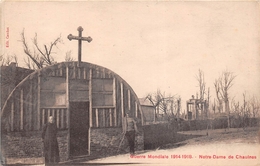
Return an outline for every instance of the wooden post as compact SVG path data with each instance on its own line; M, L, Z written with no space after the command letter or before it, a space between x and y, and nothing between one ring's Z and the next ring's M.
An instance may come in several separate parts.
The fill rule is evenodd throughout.
M88 138L88 153L90 156L91 148L91 129L93 125L92 117L93 119L92 113L93 109L92 111L92 69L89 69L89 126L88 133L89 131ZM86 80L86 73L87 75L86 69L85 67L84 70L84 76Z
M121 115L122 113L121 117L122 119L121 120L122 124L123 124L124 114L124 98L123 94L124 96L123 89L123 83L122 82L120 83L121 87ZM122 126L123 126L123 125L122 125Z
M83 79L86 79L86 68L84 66L83 71Z
M32 106L33 108L32 99L33 99L32 96L32 84L30 80L30 84L29 97L29 105L28 103L29 109L29 130L32 130ZM38 110L37 111L38 113Z
M70 156L70 117L69 119L70 115L70 107L69 100L70 102L69 93L69 67L67 64L66 69L66 99L67 115L67 122L68 132L69 130L68 135L68 146L67 144L68 150L68 159ZM75 70L75 65L74 68Z
M46 124L45 123L45 109L42 109L42 125Z
M117 113L116 98L116 81L114 77L113 80L113 99L114 113L114 125L117 126Z
M105 113L105 109L100 109L102 110L103 122L103 127L106 127L106 120Z
M110 126L114 125L112 123L112 112L110 107L109 111L109 115L110 123L109 122Z
M91 155L91 137L92 139L91 134L91 128L89 128L88 133L88 155Z
M102 71L103 76L101 77L105 78L105 69L103 67L103 73Z
M24 104L23 93L23 89L21 89L20 98L20 130L23 130L23 119L24 111L23 104L24 106L23 102Z
M59 115L60 110L58 109L57 108L56 120L57 128L60 128L59 123L60 120Z
M98 114L98 109L97 108L95 109L96 115L96 127L99 127L99 124L98 119L99 121Z
M90 69L89 72L89 78L90 76L89 81L89 125L91 128L93 124L92 119L93 118L92 115L92 69Z
M40 72L38 72L38 78L37 93L37 116L38 114L37 118L38 116L37 127L39 131L40 129L40 102L41 104L40 100L41 101L40 97L41 89L41 81Z
M66 100L67 114L67 125L69 126L68 122L69 124L69 99L70 101L69 96L69 68L70 67L66 66ZM75 72L74 74L74 79L75 77ZM75 65L74 68L75 70Z
M49 107L47 117L47 121L48 123L48 119L50 116L50 111L51 111Z
M96 68L96 78L100 78L99 73L99 68Z
M11 122L10 120L11 126L11 131L14 131L14 102L12 99L11 108Z
M128 92L128 109L130 112L131 108L131 101L130 94L130 90L126 91Z
M53 118L56 120L55 113L55 108L52 108L51 110Z

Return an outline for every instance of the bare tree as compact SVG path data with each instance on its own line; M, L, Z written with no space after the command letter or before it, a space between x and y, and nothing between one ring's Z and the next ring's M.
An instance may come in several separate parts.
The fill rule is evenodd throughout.
M65 61L68 62L76 60L72 57L71 56L71 50L66 52Z
M160 96L161 102L159 104L159 109L164 115L168 117L173 116L174 116L174 112L176 112L176 115L179 116L179 107L177 107L181 105L178 105L178 100L175 99L175 97L169 94L167 97L165 94L166 93L161 94L163 93L159 94Z
M233 86L233 82L236 76L231 72L226 71L222 73L222 75L219 80L220 85L221 89L221 93L220 93L225 103L225 112L226 110L229 114L229 89Z
M212 104L212 108L214 115L216 110L216 105L215 100L214 98L214 103Z
M13 59L13 63L14 61L18 67L18 59L16 54L13 54L12 59Z
M210 88L208 87L207 99L206 106L206 116L209 117L209 113L210 103L210 96L211 98L210 93Z
M159 94L161 99L161 102L159 104L159 110L161 110L161 113L162 111L164 115L168 116L168 105L169 101L165 98L165 94Z
M35 33L35 35L33 39L32 40L33 48L29 48L29 45L26 39L24 29L21 34L21 41L23 45L24 52L28 57L25 59L24 60L28 68L39 69L52 64L56 63L52 54L54 54L53 49L54 47L58 48L58 44L62 43L61 35L53 40L49 45L43 44L43 47L42 47L38 44L38 40L37 33Z
M254 95L250 101L250 103L252 111L252 117L254 118L258 117L259 110L260 108L260 104L258 99L257 99Z
M229 101L229 91L232 86L233 86L233 82L236 76L233 73L226 70L227 71L223 71L220 77L216 80L215 80L214 84L216 92L217 97L220 102L221 100L219 99L222 99L224 101L225 105L225 112L227 112L228 116L228 128L230 128L230 118Z
M239 117L240 116L240 112L239 107L240 107L240 103L235 101L236 100L232 100L231 102L231 106L233 111L235 114L236 115Z
M203 100L204 100L204 96L206 93L205 87L206 85L204 77L204 73L200 68L199 71L198 75L196 75L196 78L198 82L199 86L200 93L199 91L200 99Z
M220 88L219 81L217 78L214 83L215 90L218 104L217 103L217 108L219 112L219 113L223 111L223 104L220 94Z
M160 95L156 95L161 92L159 91L161 90L157 90L157 94L153 95L154 94L149 94L146 96L146 100L147 99L152 103L154 110L154 123L157 119L157 110L158 106L160 103L161 102Z
M8 66L13 62L15 62L17 66L18 64L17 55L16 54L10 55L6 55L2 54L1 56L0 54L0 60L1 66Z
M35 63L31 60L29 56L25 57L27 58L24 58L25 66L29 69L33 69L31 70L37 69L37 67Z
M248 103L246 99L246 92L244 92L243 95L243 105L241 106L241 110L242 120L243 128L245 128L247 123L246 123L249 117L250 117L250 112L249 114L250 109L249 111Z
M231 110L233 111L234 115L235 115L233 119L233 123L232 124L237 127L239 127L239 126L242 121L242 117L240 109L240 103L235 101L234 98L231 100Z
M158 89L156 93L152 93L147 95L146 98L147 99L151 102L154 108L154 121L158 120L158 115L159 117L160 112L164 114L163 115L167 116L167 117L175 115L174 114L174 106L176 109L176 101L174 100L174 96L170 95L167 98L165 94L166 93L160 93L162 92Z
M177 115L178 121L180 117L181 105L181 97L179 97L176 102L177 102Z

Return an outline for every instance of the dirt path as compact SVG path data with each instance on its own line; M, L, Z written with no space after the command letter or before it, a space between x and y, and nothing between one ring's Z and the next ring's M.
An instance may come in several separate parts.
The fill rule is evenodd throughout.
M245 130L241 129L217 130L208 131L208 136L206 135L207 131L203 131L181 132L181 134L188 135L203 135L203 136L194 138L187 140L174 144L169 144L164 146L157 150L153 151L149 151L139 152L136 156L132 157L128 155L124 155L114 156L96 160L82 162L81 164L94 165L172 165L183 166L181 165L190 166L194 165L205 166L209 165L218 166L239 166L237 165L246 166L255 166L260 165L260 155L259 132L257 128L251 128Z

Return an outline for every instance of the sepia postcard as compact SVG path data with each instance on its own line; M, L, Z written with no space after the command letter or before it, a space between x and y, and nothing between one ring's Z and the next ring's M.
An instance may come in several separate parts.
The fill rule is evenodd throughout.
M259 1L182 1L114 0L92 1L82 0L78 1L32 0L1 0L0 5L1 32L0 39L0 62L1 140L1 148L0 153L1 165L155 165L201 166L205 165L222 166L260 166L260 10Z

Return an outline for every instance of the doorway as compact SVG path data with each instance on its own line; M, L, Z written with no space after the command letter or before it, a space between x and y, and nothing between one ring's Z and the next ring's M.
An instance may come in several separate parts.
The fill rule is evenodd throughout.
M70 102L70 149L70 156L76 156L87 155L89 147L88 146L88 142L89 118L89 102Z

